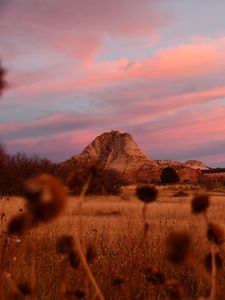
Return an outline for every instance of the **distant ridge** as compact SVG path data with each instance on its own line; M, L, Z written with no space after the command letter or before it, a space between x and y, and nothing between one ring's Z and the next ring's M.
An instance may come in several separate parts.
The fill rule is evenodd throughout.
M136 143L130 133L122 133L113 129L111 132L106 132L98 136L83 150L81 154L72 157L63 163L68 164L71 168L92 165L97 163L100 166L105 169L115 169L121 173L123 177L131 181L154 182L158 182L160 179L161 170L168 166L175 168L179 174L182 181L198 182L200 171L210 169L202 163L196 160L189 160L183 163L173 160L154 160L143 152Z

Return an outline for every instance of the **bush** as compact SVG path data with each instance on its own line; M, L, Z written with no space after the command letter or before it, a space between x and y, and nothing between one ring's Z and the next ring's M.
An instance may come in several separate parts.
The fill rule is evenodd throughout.
M122 186L127 185L128 183L117 170L111 169L105 169L101 170L98 170L94 172L93 177L90 183L89 187L87 191L87 194L92 195L118 195L121 191ZM87 179L90 174L88 170L82 169L79 174L75 171L74 175L74 179L70 180L69 185L69 189L72 194L76 195L80 194L82 187L85 183Z
M162 183L175 183L179 182L180 179L179 176L175 170L171 167L167 167L163 169L161 173L161 177L160 178Z
M14 155L8 155L4 160L0 168L0 195L22 195L24 181L31 177L35 176L39 174L46 173L59 176L60 171L58 165L50 162L49 160L40 158L36 156L29 157L25 154L18 153Z

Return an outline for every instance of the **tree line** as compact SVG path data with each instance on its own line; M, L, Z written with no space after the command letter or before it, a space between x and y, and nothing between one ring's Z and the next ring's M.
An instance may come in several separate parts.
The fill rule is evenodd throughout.
M23 195L24 183L28 179L40 174L45 173L56 176L65 184L71 194L79 194L88 177L91 173L92 175L91 181L88 190L87 194L118 194L122 186L123 186L129 183L124 179L120 173L115 170L99 170L93 167L85 166L77 168L75 167L71 168L70 164L64 163L54 163L45 158L41 158L35 155L30 157L22 153L18 153L13 155L6 155L0 166L0 195Z

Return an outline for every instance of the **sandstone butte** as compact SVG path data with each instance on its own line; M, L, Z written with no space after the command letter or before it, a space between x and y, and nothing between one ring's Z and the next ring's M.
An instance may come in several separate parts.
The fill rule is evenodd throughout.
M145 154L139 147L129 133L123 133L113 130L113 131L104 133L97 137L83 150L81 154L73 156L68 160L64 162L73 168L92 165L96 164L105 169L115 169L120 172L123 176L125 178L132 182L158 182L160 179L160 175L163 168L170 166L176 169L180 177L181 182L186 182L197 183L199 179L202 170L209 169L200 162L195 160L190 160L184 163L172 160L155 160Z

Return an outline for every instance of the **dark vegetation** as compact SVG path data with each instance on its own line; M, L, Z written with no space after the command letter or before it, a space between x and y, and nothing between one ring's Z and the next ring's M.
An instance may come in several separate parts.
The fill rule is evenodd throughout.
M202 170L202 173L207 173L205 174L210 173L225 173L225 168L211 168L207 170Z
M171 167L167 167L162 170L160 178L162 183L166 183L167 184L171 183L175 183L179 182L180 179L178 174L177 174L176 170Z
M14 155L7 155L0 167L0 193L3 195L19 195L23 194L23 182L29 178L43 173L53 175L61 179L68 188L71 193L75 195L79 194L87 178L86 175L89 168L83 167L81 173L80 169L75 168L71 170L71 167L66 164L62 164L53 163L47 159L36 156L29 157L25 154L18 153ZM127 184L127 181L123 179L121 175L115 170L103 170L95 172L87 192L89 194L118 194L122 186Z

